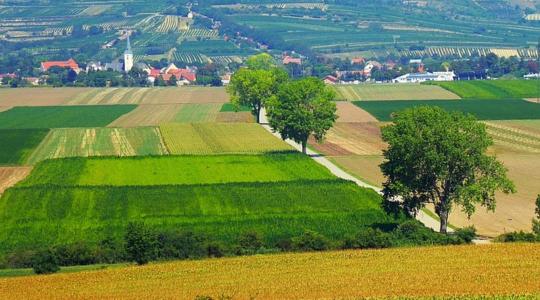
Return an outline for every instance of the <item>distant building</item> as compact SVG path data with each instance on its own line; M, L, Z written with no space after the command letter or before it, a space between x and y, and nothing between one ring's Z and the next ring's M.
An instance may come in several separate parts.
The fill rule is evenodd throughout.
M356 65L363 64L365 63L365 59L362 57L356 57L358 58L353 58L351 61L351 65Z
M409 64L422 64L422 59L410 59Z
M419 83L429 81L451 81L455 80L456 76L454 72L435 72L431 73L427 72L428 73L412 73L403 75L391 80L395 83Z
M131 49L130 41L130 37L128 34L127 39L127 47L124 53L124 72L128 73L133 67L134 65L134 60L133 53Z
M337 77L330 75L329 75L325 77L323 81L325 82L323 83L330 85L334 85L338 83L339 81Z
M294 58L288 55L284 57L282 62L284 65L293 64L301 65L302 63L302 62L301 58Z
M220 77L221 79L222 85L224 85L225 86L230 84L230 82L232 75L231 73L227 73L225 74Z
M77 63L74 59L71 58L67 61L46 61L41 63L41 71L44 72L48 71L49 69L53 67L68 68L72 70L78 74L80 71L79 65Z
M165 68L161 70L155 69L150 69L148 80L149 82L154 83L158 77L162 77L163 80L168 81L174 76L177 85L186 85L193 84L196 80L196 74L195 70L188 68L184 69L176 67L175 63L171 63Z
M528 80L532 79L536 79L540 78L540 74L538 73L533 73L531 74L527 74L523 76L525 80L526 79Z

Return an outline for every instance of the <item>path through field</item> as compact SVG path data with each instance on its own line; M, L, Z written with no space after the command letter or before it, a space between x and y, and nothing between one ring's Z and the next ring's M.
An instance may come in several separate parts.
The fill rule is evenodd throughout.
M8 188L14 185L18 182L25 178L30 172L32 168L30 167L0 167L0 195Z
M350 181L355 182L358 186L375 190L376 192L381 193L381 189L377 187L367 183L351 175L343 170L325 157L320 155L320 154L308 149L307 154L314 160L328 169L331 173L340 178L346 180ZM439 221L434 219L422 211L417 214L417 219L421 222L427 227L437 231L439 230L440 225ZM268 124L268 120L266 116L266 112L263 107L263 111L261 113L261 125L267 130L273 134L277 137L281 138L280 133L273 132L271 128ZM292 140L288 139L284 141L300 152L302 148L301 145Z

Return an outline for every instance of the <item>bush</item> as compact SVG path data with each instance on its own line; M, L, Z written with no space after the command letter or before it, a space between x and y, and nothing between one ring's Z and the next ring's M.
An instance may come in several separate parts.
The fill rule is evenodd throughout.
M21 250L8 254L5 258L5 263L6 267L11 268L31 268L33 264L33 260L36 254L36 251L28 250Z
M540 220L533 220L532 227L533 232L539 239L540 241Z
M301 236L295 237L291 239L292 248L295 250L308 251L321 251L329 249L330 244L327 238L320 234L314 231L306 230Z
M88 245L82 242L73 244L54 247L55 256L57 257L59 265L63 266L80 265L86 265L93 264L97 262L95 249L90 248Z
M152 253L154 249L153 244L153 239L151 234L148 228L142 223L132 223L134 222L128 224L125 236L125 249L129 259L136 262L137 264L142 265L148 263L152 257Z
M111 237L108 237L100 242L96 250L96 261L102 263L106 263L110 264L125 261L127 260L127 255L123 246L121 242Z
M380 248L387 248L392 246L392 235L381 231L378 229L368 228L360 232L355 236L351 238L346 239L344 243L343 248L348 249L357 249Z
M206 237L201 234L188 231L189 232L172 232L160 233L158 236L158 257L161 258L185 259L192 258L201 258L207 256Z
M215 257L217 258L225 256L225 251L224 247L221 243L215 242L211 242L206 245L207 255L209 257Z
M471 227L467 227L461 228L455 231L455 236L456 236L464 242L467 243L471 243L472 241L476 236L476 230L474 226L469 226Z
M508 243L509 242L534 242L538 239L537 238L533 233L528 233L521 231L517 232L513 232L507 233L501 235L496 238L496 241Z
M59 270L58 260L52 250L48 249L49 250L45 250L37 252L33 258L32 267L36 274L49 274L58 272Z
M258 249L260 249L263 245L262 238L260 234L256 232L248 232L241 234L238 240L238 246L235 252L239 255L252 254L256 253Z

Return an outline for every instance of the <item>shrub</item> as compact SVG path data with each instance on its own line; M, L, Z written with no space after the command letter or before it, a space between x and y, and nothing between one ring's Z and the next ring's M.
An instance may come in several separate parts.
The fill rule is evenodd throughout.
M533 220L532 229L534 234L540 239L540 220Z
M211 242L206 245L207 255L209 257L221 257L225 256L225 251L224 247L221 243L217 242Z
M258 249L260 249L263 245L262 238L260 234L256 232L248 232L241 234L238 240L238 246L236 251L235 252L240 255L247 254L251 254L256 253Z
M77 243L68 245L58 246L54 248L55 256L57 257L59 265L63 266L78 265L84 265L93 264L97 262L96 257L96 251L83 242L79 242Z
M33 265L33 260L36 254L36 251L30 250L21 250L9 254L5 257L5 261L6 267L11 268L31 268Z
M393 238L391 234L383 232L378 229L368 228L365 230L361 231L355 236L351 238L346 239L344 243L343 248L348 249L356 249L379 248L387 248L392 246L392 240Z
M330 244L327 238L320 234L314 231L306 230L303 234L297 237L293 237L291 240L292 244L292 248L295 250L308 251L321 251L329 249Z
M189 232L170 232L160 233L158 236L158 256L161 258L173 258L177 259L200 258L207 256L206 239L203 235L188 231Z
M142 223L133 222L128 224L125 236L125 247L128 257L131 261L135 261L137 264L142 265L148 263L152 257L153 247L153 240L151 234L148 228Z
M107 237L100 242L96 250L96 261L103 263L109 263L109 264L121 262L127 260L127 255L123 246L121 242L111 237Z
M496 238L496 241L508 243L506 242L535 242L537 238L534 234L521 231L517 232L513 232L507 233L501 235Z
M40 251L35 254L33 258L32 267L36 274L48 274L55 273L59 271L58 259L50 248L46 250Z
M476 236L476 230L474 226L469 226L471 227L466 227L458 229L455 232L455 236L456 236L464 242L467 243L471 243L472 241Z

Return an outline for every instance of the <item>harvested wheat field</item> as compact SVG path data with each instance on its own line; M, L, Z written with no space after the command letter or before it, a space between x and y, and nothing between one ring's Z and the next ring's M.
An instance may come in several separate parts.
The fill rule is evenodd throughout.
M33 164L46 159L68 157L111 156L163 155L168 153L162 141L159 128L155 127L138 127L136 128L78 128L56 129L52 130L28 160L28 163Z
M453 93L441 87L433 85L407 84L361 84L359 85L341 85L335 87L338 96L337 98L341 100L353 101L360 100L427 100L438 99L443 100L460 99L460 97Z
M488 133L492 136L495 143L497 153L511 152L524 153L540 153L540 120L535 120L531 121L525 120L527 121L496 121L486 122Z
M311 142L312 147L316 149L317 151L329 156L349 154L362 155L380 155L386 146L381 137L381 123L370 122L372 123L338 123L329 131L323 144L319 144L315 142Z
M161 104L157 105L140 105L134 110L129 113L122 116L109 125L108 127L126 127L149 126L158 126L161 124L171 122L181 109L182 104Z
M540 192L540 154L530 154L506 153L497 155L498 159L502 161L509 170L509 177L513 180L516 185L517 193L508 195L502 194L497 194L497 206L495 212L487 212L484 208L478 207L477 212L469 221L463 213L456 210L451 214L450 221L453 225L460 226L466 226L474 224L479 234L490 236L495 236L506 232L520 230L531 231L531 221L534 214L536 197Z
M0 295L6 299L80 298L113 299L123 298L130 299L152 298L171 299L194 299L198 296L219 297L238 299L329 299L356 299L368 297L405 297L470 296L540 295L540 244L497 244L481 246L458 246L348 251L267 255L162 263L139 267L135 266L67 274L21 277L0 279Z
M353 104L350 102L341 101L337 102L336 101L338 119L337 122L339 123L362 122L377 122L377 119L370 114L364 110Z
M0 194L4 192L8 188L14 185L18 182L25 178L31 171L31 167L0 167Z
M13 107L7 106L0 106L0 112L5 111L6 111L12 108Z
M160 104L183 103L226 103L230 101L229 95L227 93L225 88L213 87L179 87L177 88L153 88L151 94L143 98L141 104Z
M343 169L348 173L365 182L377 187L381 187L385 179L380 169L380 165L383 161L383 155L346 155L344 156L335 156L329 157L330 160L339 166Z
M0 89L0 106L51 106L60 105L74 98L78 95L93 90L92 88L17 88L15 89Z

